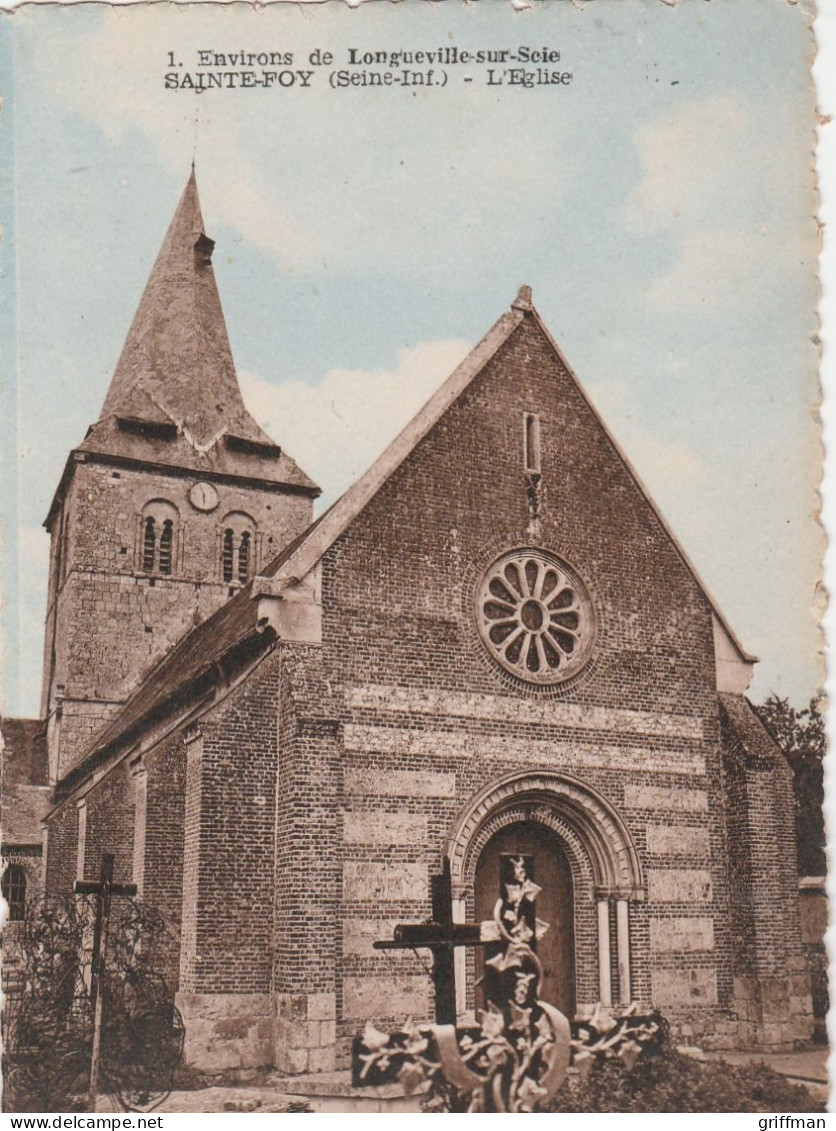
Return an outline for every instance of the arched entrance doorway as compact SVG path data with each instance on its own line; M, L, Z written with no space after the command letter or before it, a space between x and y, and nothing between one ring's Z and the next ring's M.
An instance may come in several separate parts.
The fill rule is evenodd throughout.
M644 898L644 886L638 857L627 827L614 805L586 782L561 771L538 769L513 772L493 781L472 798L455 823L444 850L451 863L455 916L459 922L489 919L501 890L501 859L527 848L536 868L553 868L546 884L536 883L549 891L545 907L538 892L537 917L558 924L550 944L558 949L544 955L553 970L544 991L571 1013L570 986L575 1007L585 1007L599 1001L607 1005L633 1001L632 920L630 905ZM476 976L485 960L459 951L456 956L457 1007L461 1013L479 1003ZM578 941L571 960L554 940L561 935L565 949L573 937ZM529 840L514 839L523 833ZM563 868L563 880L556 870Z
M491 920L497 902L507 891L507 885L514 883L514 861L522 857L527 875L541 889L534 902L536 918L547 925L545 934L530 941L543 966L541 996L558 1007L566 1016L573 1016L576 1005L574 939L574 904L571 866L558 836L546 826L532 821L521 821L503 828L492 837L481 853L476 867L474 889L476 921ZM497 945L478 950L476 960L476 1003L479 1008L487 1008L487 985L485 962L498 949Z

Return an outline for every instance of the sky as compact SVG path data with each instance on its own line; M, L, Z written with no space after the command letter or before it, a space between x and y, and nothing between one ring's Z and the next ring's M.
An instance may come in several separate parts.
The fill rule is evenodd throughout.
M98 416L124 337L193 159L243 396L254 416L323 487L326 506L368 466L527 283L541 315L613 433L628 455L745 647L761 657L750 694L758 701L774 690L802 705L822 679L814 596L823 544L816 520L819 465L813 145L814 105L808 72L813 50L805 7L776 0L682 0L674 6L650 0L537 0L525 11L497 3L406 4L142 7L27 7L2 20L6 104L7 266L4 432L4 689L8 713L38 714L48 539L41 526L69 451ZM293 70L305 70L312 50L331 51L342 68L347 53L451 46L473 50L549 46L572 82L531 87L486 85L486 68L450 68L447 86L331 89L322 69L307 88L166 91L169 56L194 73L198 50L294 52Z

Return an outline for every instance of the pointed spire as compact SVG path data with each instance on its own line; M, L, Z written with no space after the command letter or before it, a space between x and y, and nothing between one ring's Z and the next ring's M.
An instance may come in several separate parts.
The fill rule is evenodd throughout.
M205 233L193 163L190 175L144 291L121 353L102 411L102 418L113 416L157 423L172 423L198 451L208 451L224 434L261 444L274 444L246 411L240 392L211 260L214 243Z

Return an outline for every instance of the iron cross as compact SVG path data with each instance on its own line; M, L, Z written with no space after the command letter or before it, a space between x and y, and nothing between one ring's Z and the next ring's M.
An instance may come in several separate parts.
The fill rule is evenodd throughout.
M380 950L429 949L433 957L433 978L436 1023L441 1025L456 1024L454 953L455 947L483 945L486 940L481 938L481 927L477 924L454 924L453 917L451 872L449 858L444 857L442 874L431 876L432 921L416 924L400 924L395 927L393 940L375 941L374 948Z
M133 884L117 884L113 882L114 868L114 854L104 853L101 858L99 881L76 881L74 888L75 894L94 895L96 907L91 964L91 994L94 1022L88 1101L88 1109L95 1112L98 1088L103 1008L103 994L101 990L104 975L111 902L113 896L131 897L137 895L137 886Z

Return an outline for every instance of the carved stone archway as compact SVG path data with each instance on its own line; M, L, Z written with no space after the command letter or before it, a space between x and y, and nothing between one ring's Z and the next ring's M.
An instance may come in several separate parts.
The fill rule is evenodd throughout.
M598 792L576 777L556 771L544 769L513 772L490 783L470 802L455 823L445 849L451 863L453 890L459 917L464 918L466 894L472 892L479 855L498 830L518 821L533 821L553 829L566 848L580 899L584 891L595 904L595 935L597 939L597 996L605 1005L613 1002L610 945L610 918L614 903L616 927L618 998L625 1003L631 1000L629 902L644 899L644 886L640 864L628 830L613 805Z

